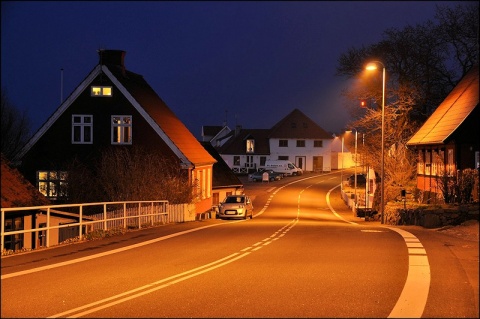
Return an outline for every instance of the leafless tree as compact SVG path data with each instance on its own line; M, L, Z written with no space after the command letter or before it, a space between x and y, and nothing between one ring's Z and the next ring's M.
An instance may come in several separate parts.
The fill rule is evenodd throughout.
M385 194L389 194L388 187L408 182L407 177L415 178L416 157L403 146L473 65L478 63L478 2L463 2L453 9L439 6L437 10L436 21L428 21L416 26L408 26L401 30L393 28L385 31L383 40L372 45L352 48L340 56L337 68L338 75L356 79L355 84L344 93L348 102L346 107L354 120L347 126L365 133L365 146L360 147L362 152L368 152L369 163L377 172L381 171L381 164L382 78L381 72L367 75L362 69L368 61L381 61L386 69L385 118ZM359 108L359 98L367 101L367 108ZM402 174L398 175L398 170L403 170Z
M18 108L10 102L4 89L2 89L1 92L1 152L9 161L13 161L14 157L18 153L28 140L30 136L30 122L27 116L26 112L20 112Z
M76 202L95 201L128 201L151 200L167 200L172 203L190 203L193 199L192 187L188 187L188 175L186 171L180 168L179 161L174 158L169 158L159 152L147 150L138 146L130 148L111 147L102 151L97 163L94 167L87 167L77 161L72 162L69 169L69 192L71 200Z

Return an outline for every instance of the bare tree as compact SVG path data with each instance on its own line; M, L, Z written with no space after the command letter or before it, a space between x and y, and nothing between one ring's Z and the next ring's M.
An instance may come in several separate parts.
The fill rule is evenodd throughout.
M382 62L386 69L385 116L385 194L389 194L388 188L399 184L408 183L405 179L409 177L414 178L416 159L404 146L408 140L468 71L473 64L478 63L478 1L459 5L454 9L437 7L437 22L429 21L414 27L408 26L401 30L392 28L385 31L383 40L373 45L350 49L340 56L337 71L338 75L357 79L356 84L344 93L348 101L346 107L354 120L348 126L366 133L365 142L362 152L368 152L369 163L376 171L380 171L381 146L382 96L382 79L381 72L367 76L362 70L367 62L376 60ZM367 108L359 108L359 99L367 99ZM396 170L403 170L404 174L399 174ZM396 163L401 157L400 164ZM407 168L408 164L414 168Z
M1 93L1 152L9 161L13 161L15 156L27 142L30 136L30 122L27 116L26 112L21 113L9 100L5 91L2 88Z
M115 147L103 149L95 167L87 167L77 161L72 162L69 169L69 196L71 200L76 202L95 201L167 200L173 203L189 203L193 201L193 188L188 186L188 175L185 169L181 169L178 159L167 157L159 152L147 150L138 146L130 148L121 148Z

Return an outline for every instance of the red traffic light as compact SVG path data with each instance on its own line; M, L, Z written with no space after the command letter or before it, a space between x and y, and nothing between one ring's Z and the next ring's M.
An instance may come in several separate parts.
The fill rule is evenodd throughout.
M367 106L366 100L362 100L364 99L360 100L360 105L362 108L366 108Z

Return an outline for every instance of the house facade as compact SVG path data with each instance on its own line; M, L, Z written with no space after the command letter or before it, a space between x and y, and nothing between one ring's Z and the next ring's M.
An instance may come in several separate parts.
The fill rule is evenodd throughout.
M267 160L289 160L304 171L319 172L331 171L331 145L333 137L298 109L295 109L270 129L243 129L237 126L235 130L231 131L228 141L217 149L222 157L232 170L238 174L246 174L255 171L264 166Z
M124 62L126 52L121 50L99 50L99 62L86 77L33 136L17 157L20 172L43 194L54 203L60 203L63 199L68 198L66 181L68 176L68 164L73 160L90 165L98 160L101 153L106 150L123 148L130 151L135 145L161 154L162 159L180 166L190 187L195 185L197 213L209 210L212 205L212 179L214 159L149 85L142 76L126 69ZM158 176L158 182L162 183L162 177Z
M206 142L201 142L205 148L217 161L213 166L212 196L212 203L213 207L217 206L222 201L229 195L238 195L244 193L244 186L238 177L233 172L220 155L215 148L211 145L209 141L204 141Z
M444 177L456 180L464 169L480 169L479 154L480 119L479 98L479 73L478 65L472 68L461 80L416 133L411 138L407 143L408 147L414 149L418 153L417 172L417 187L425 193L427 200L438 197L442 192L439 182ZM474 194L478 197L478 181L477 190Z

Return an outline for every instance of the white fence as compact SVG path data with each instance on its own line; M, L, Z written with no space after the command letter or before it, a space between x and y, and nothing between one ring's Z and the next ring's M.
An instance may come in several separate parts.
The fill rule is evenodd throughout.
M1 250L3 255L5 250L18 251L52 246L74 237L82 239L88 234L95 231L107 231L117 229L140 228L163 224L189 221L193 221L196 217L194 205L186 204L178 204L172 205L164 201L135 201L53 205L27 207L1 208Z

